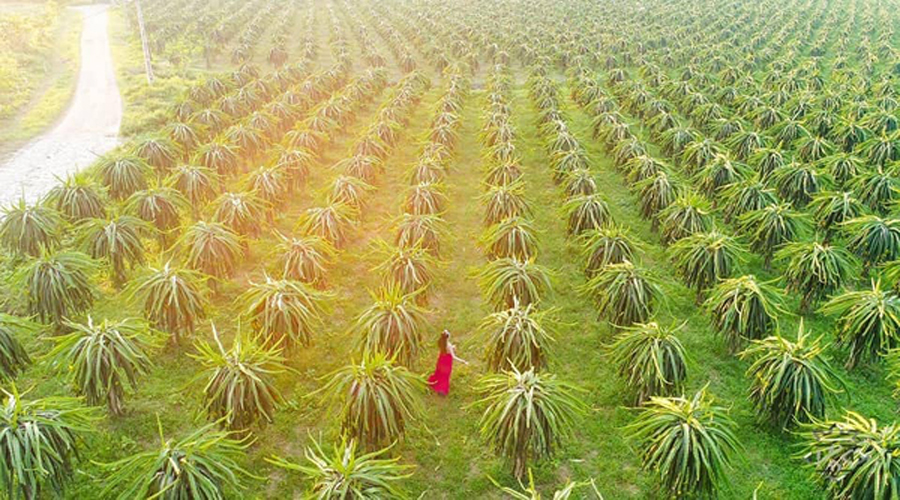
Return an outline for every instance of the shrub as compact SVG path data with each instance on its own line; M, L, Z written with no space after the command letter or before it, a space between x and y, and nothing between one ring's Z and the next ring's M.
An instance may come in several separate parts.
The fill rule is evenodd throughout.
M47 202L51 203L58 212L62 214L70 221L79 221L86 218L103 218L106 214L106 205L101 192L88 177L81 175L70 175L62 182L49 191L46 198Z
M96 292L90 276L96 271L96 263L83 253L77 252L59 252L55 253L44 252L38 257L30 259L27 263L17 270L14 276L14 283L18 289L23 291L26 297L28 314L37 315L42 322L51 322L59 327L63 320L85 311L93 304Z
M300 226L302 232L307 235L321 238L337 248L341 248L346 240L346 232L357 216L357 211L350 206L340 203L332 203L323 207L314 207L307 210L301 219Z
M288 348L298 345L309 346L314 328L320 324L326 295L301 282L284 279L276 280L266 276L264 283L253 283L237 300L245 315L250 321L266 346L283 346Z
M537 373L532 369L521 372L514 369L509 372L483 376L476 387L482 398L473 405L485 408L480 421L480 435L489 443L496 453L511 462L513 473L519 478L523 477L531 461L552 457L564 438L570 435L578 418L586 413L588 407L577 397L580 389L547 373Z
M655 280L646 275L644 271L638 268L627 260L621 263L608 265L591 278L585 285L583 290L597 301L600 317L620 327L647 321L653 313L656 303L660 299L662 292Z
M134 217L116 215L107 220L103 219L89 219L84 221L79 225L77 239L83 251L94 259L106 259L112 267L112 277L115 285L119 286L125 282L128 267L133 268L144 263L144 246L141 236L149 231L150 227L143 221Z
M341 429L345 436L364 444L367 449L373 449L398 440L405 433L408 422L417 418L421 411L419 395L425 387L424 380L383 353L367 351L359 362L348 365L333 372L327 377L329 381L318 392L322 392L330 399L341 403Z
M240 236L259 237L262 222L265 218L266 204L258 198L255 192L244 192L236 193L226 192L211 203L215 208L212 220L227 227Z
M848 248L861 258L868 269L869 266L900 258L900 219L885 219L872 215L858 217L847 221L841 224L849 238Z
M531 470L528 470L529 483L527 489L520 483L521 491L499 485L493 478L489 477L492 483L503 493L513 500L541 500L541 495L536 488ZM578 482L567 482L563 488L553 493L553 500L569 500L576 490L590 486L593 494L589 497L598 500L603 500L603 496L599 492L593 479L588 481ZM589 498L580 495L578 498Z
M373 294L374 304L363 312L357 320L354 329L360 336L360 347L363 352L383 353L403 365L408 365L414 358L421 344L423 327L425 322L424 310L417 305L415 294L404 294L398 286L392 285L380 289L377 294Z
M612 218L607 204L598 194L589 194L591 195L580 196L570 199L563 204L562 209L567 221L567 230L569 234L579 235L586 231L593 230L598 230L612 223Z
M810 242L800 242L788 244L776 253L776 258L786 262L783 275L788 285L787 292L798 292L802 294L800 310L806 312L810 305L836 292L855 274L856 260L849 252L842 247L816 241Z
M484 196L485 204L485 211L484 222L488 225L495 224L509 217L526 216L530 213L530 209L524 197L524 183L521 181L516 181L507 185L491 186L488 191Z
M480 324L480 330L487 335L487 352L486 356L489 369L495 372L514 369L524 371L531 369L539 371L547 367L548 362L547 357L550 345L554 340L551 333L545 326L549 311L537 311L535 303L523 306L516 303L512 308L491 314Z
M769 266L776 250L782 246L798 238L807 225L803 214L795 211L787 204L772 204L761 209L745 213L739 219L739 227L741 231L750 241L751 250L764 255L766 268Z
M780 291L769 283L759 281L752 274L724 280L711 291L704 305L712 317L718 333L724 337L731 352L737 352L745 340L762 339L776 327L778 314L782 312L783 296Z
M714 399L703 389L689 399L682 397L653 397L645 404L636 421L625 427L631 437L639 442L639 451L644 469L650 471L655 475L661 490L670 498L681 498L685 496L714 497L727 479L726 472L731 464L731 458L740 446L733 431L735 424L727 415L725 409L714 405Z
M585 233L580 238L583 255L585 259L585 271L589 279L610 264L617 264L627 261L634 261L634 250L639 247L634 241L632 236L624 226L612 225L602 229Z
M188 266L218 279L227 278L232 274L239 258L243 254L240 237L222 224L199 221L186 229L180 238L178 244L187 253L186 262Z
M277 457L266 459L269 463L289 471L298 472L311 483L308 494L309 498L326 499L361 498L404 498L403 492L393 484L407 478L410 467L399 463L399 458L382 458L390 452L388 447L369 453L360 454L355 441L345 439L339 444L335 443L331 454L326 454L319 442L313 440L314 448L308 447L304 452L308 465L299 465Z
M137 156L125 156L117 157L109 156L101 158L97 167L97 173L101 182L107 189L110 196L116 200L123 200L129 197L133 193L147 188L147 179L152 173L151 167L142 159Z
M872 282L870 289L848 291L831 299L820 308L821 313L831 316L837 316L837 344L851 349L846 363L848 368L852 368L862 361L872 361L889 350L900 346L900 296L891 289L883 289L880 282Z
M526 305L539 302L542 294L551 288L548 271L543 267L535 264L533 260L520 260L513 258L501 258L490 262L484 267L479 276L479 283L483 294L496 309L512 308L516 303Z
M687 376L685 351L680 341L675 335L675 330L661 326L655 322L636 324L623 330L616 338L609 350L612 363L620 379L624 381L628 389L634 396L635 404L641 404L653 396L666 396L680 391Z
M33 336L42 330L41 326L27 319L14 316L0 312L0 381L11 382L25 369L31 364L32 360L18 338L24 335Z
M672 245L669 250L673 262L677 271L685 281L687 285L695 289L699 303L702 292L733 273L737 263L745 253L742 247L733 238L714 229L713 231L702 233L697 233L679 240Z
M687 236L700 232L704 232L709 230L712 223L709 204L704 198L694 193L687 192L679 195L673 202L660 212L661 236L664 243L669 244Z
M3 208L3 216L0 222L0 243L11 252L21 255L40 256L42 249L52 249L58 242L62 235L62 221L58 212L42 204L27 205L23 198L18 203Z
M491 257L496 258L516 258L520 260L526 260L536 257L538 245L535 235L536 231L531 222L520 217L511 217L489 227L485 232L482 238L482 243L488 250Z
M92 409L83 407L77 398L50 397L40 399L24 400L13 384L9 390L0 388L5 396L0 412L0 484L10 498L37 498L50 488L58 497L63 494L66 483L73 477L74 471L73 463L78 454L80 434L90 432L95 415Z
M874 419L868 419L857 413L848 411L842 420L832 421L816 421L802 425L798 435L803 441L803 449L797 456L804 461L805 465L815 471L814 477L824 490L828 499L863 498L892 498L900 495L900 463L895 458L900 452L900 428L896 425L880 427Z
M55 345L50 354L62 375L68 378L77 393L85 398L87 405L96 406L105 403L110 413L117 416L124 414L125 385L130 386L132 390L136 390L139 377L147 375L152 365L148 352L155 344L146 324L127 319L119 322L110 322L106 320L96 325L89 315L85 323L65 322L71 332L53 338Z
M101 492L102 497L114 496L119 500L156 497L162 500L191 499L222 499L229 493L239 493L243 488L240 477L251 474L239 466L239 462L250 442L236 439L229 432L216 430L217 423L211 423L194 431L178 441L166 440L160 424L159 431L160 445L158 449L141 452L115 462L100 465L110 471L105 480L106 485Z
M832 394L839 391L834 384L843 383L824 353L829 345L823 343L821 337L811 341L801 322L796 343L776 335L755 342L741 354L741 358L753 358L753 363L746 373L751 382L750 399L759 418L763 421L780 429L786 429L798 423L807 423L824 417L827 402Z
M137 298L142 302L145 317L156 328L171 334L173 339L177 343L181 337L193 333L197 322L205 317L207 303L200 289L204 279L197 271L173 266L169 261L161 267L152 267L147 269L129 285L128 294L131 298Z
M325 282L326 267L334 257L336 252L334 248L326 241L316 237L309 236L298 238L290 238L277 232L280 241L275 250L278 256L284 279L295 280L314 285L321 285Z
M425 302L429 293L429 287L433 280L433 271L436 264L432 256L419 247L413 247L408 249L400 247L390 248L387 244L383 244L384 249L388 254L386 260L375 269L381 272L384 278L384 286L397 286L404 295L414 294L421 304Z
M268 347L251 338L247 338L238 332L230 349L226 350L221 343L216 328L212 325L215 347L204 341L196 343L197 354L191 356L202 363L207 374L207 382L203 390L204 406L207 417L228 429L236 431L245 431L258 422L272 422L276 408L282 402L282 398L272 379L274 375L286 371L280 349L276 346Z

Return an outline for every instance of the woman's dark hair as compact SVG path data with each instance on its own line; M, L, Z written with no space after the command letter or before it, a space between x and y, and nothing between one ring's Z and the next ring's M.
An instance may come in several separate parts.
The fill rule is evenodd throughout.
M440 354L447 354L449 351L449 337L450 335L448 331L444 330L440 335L438 342L438 346L439 348Z

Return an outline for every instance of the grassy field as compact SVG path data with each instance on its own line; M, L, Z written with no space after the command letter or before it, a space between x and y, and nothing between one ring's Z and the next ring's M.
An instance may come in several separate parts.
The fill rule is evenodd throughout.
M584 149L591 174L616 223L627 228L639 243L636 260L660 284L663 296L654 320L679 326L678 335L687 353L686 395L706 388L734 421L739 448L719 498L806 499L826 497L797 455L803 442L796 435L761 424L748 397L750 361L731 353L695 294L675 272L670 250L640 211L641 199L610 151L593 135L594 115L575 100L574 68L588 69L608 94L621 101L621 118L654 159L667 157L643 114L645 102L675 98L676 91L647 83L653 76L678 82L679 64L653 74L654 64L625 58L612 42L596 44L622 60L604 69L603 58L562 48L576 45L547 21L527 34L551 38L560 45L541 48L548 54L565 53L567 57L523 64L524 56L511 48L509 113L539 247L537 262L551 271L552 290L541 300L541 309L550 312L555 340L549 355L549 371L584 390L579 394L590 409L553 458L532 464L535 482L546 496L567 482L593 479L606 499L661 498L652 474L641 468L640 443L628 439L625 429L638 415L610 360L608 348L620 329L599 317L596 304L584 291L585 277L579 245L567 234L563 187L555 181L546 132L539 127L542 114L528 90L529 80L540 67L558 89L560 117ZM384 278L374 269L384 260L384 243L392 244L395 220L402 212L411 170L431 137L432 119L454 71L434 69L433 52L461 61L465 51L446 42L454 40L485 60L465 74L471 89L460 102L458 136L442 186L447 197L440 256L426 313L425 348L410 364L410 370L425 377L434 369L438 333L447 328L469 365L456 363L449 397L421 394L424 411L392 451L415 471L403 484L413 498L504 498L492 480L511 487L517 483L506 462L486 445L480 433L477 382L485 373L485 336L479 325L493 310L479 289L478 274L488 262L483 244L484 174L490 162L483 138L491 68L484 40L447 29L434 36L447 50L412 43L410 51L431 83L401 128L344 246L327 270L328 308L310 346L287 350L288 371L273 378L284 399L272 424L253 430L253 442L239 463L255 476L244 479L242 498L299 498L309 483L266 460L276 456L299 462L313 438L329 443L340 440L341 428L336 409L316 393L331 372L359 358L356 319L371 303ZM312 163L308 179L277 211L273 225L260 221L262 236L250 239L232 277L206 293L212 304L196 338L210 340L213 322L227 345L246 324L237 300L252 285L281 274L273 251L281 234L298 236L304 211L327 202L335 179L343 172L333 166L354 154L356 145L387 103L404 74L396 48L376 27L373 3L363 1L359 18L346 15L353 2L328 2L297 9L287 26L289 52L294 56L307 41L317 48L303 67L308 74L349 63L351 76L361 75L372 52L385 56L388 87L351 112L353 118L327 136L327 147ZM158 445L160 427L168 438L184 436L204 423L202 394L205 373L190 339L153 351L153 369L127 397L125 415L103 417L84 438L84 455L64 495L68 498L94 498L108 471L101 465ZM231 54L243 42L252 47L249 59L265 75L273 72L266 55L278 42L277 1L259 0L244 11L236 8L234 33L223 41L209 68L200 58L183 67L159 61L156 84L146 83L139 42L126 12L114 10L110 29L118 78L126 107L121 133L130 140L165 129L175 105L207 79L232 77L239 72ZM896 419L897 405L888 369L880 361L846 369L847 349L831 348L827 351L845 386L829 405L826 417L836 419L849 409L887 425ZM65 98L67 60L55 54L51 81L17 119L17 126L0 124L0 142L21 140L51 122ZM37 362L15 381L31 398L72 393L63 376L67 367L55 366L47 359L52 343L46 334L22 340ZM778 324L778 334L793 340L802 319L808 332L835 343L836 321L814 310L801 316L798 294L789 294ZM94 276L102 297L88 312L95 318L142 318L143 311L133 298L114 288L106 272ZM817 47L833 63L839 42L861 53L862 37L841 38L811 25L807 33L823 46L790 46L788 60L807 60ZM0 259L0 310L23 311L23 301L8 279L23 259L5 254ZM748 253L735 274L750 274L783 288L784 262L766 266L760 253ZM144 237L152 266L178 257L178 251ZM431 16L469 22L499 38L500 27L430 6ZM413 7L389 1L385 24L401 24ZM671 171L688 187L697 182L680 159L671 159ZM625 33L641 33L634 10L620 6ZM711 217L716 228L737 235L741 229L716 211ZM245 175L228 177L221 189L238 192L248 184ZM673 120L688 124L700 119L672 105ZM869 280L856 271L844 288L865 289ZM251 171L270 160L263 154L241 159ZM611 83L613 70L620 67L633 86ZM748 70L749 89L766 77ZM58 34L63 45L77 39L76 31ZM214 217L211 205L197 208L203 220ZM856 93L856 86L836 84L835 92ZM72 245L74 230L67 227L63 245ZM799 155L794 146L779 144L791 155ZM722 104L722 115L741 114ZM871 71L884 74L883 61ZM201 30L189 22L180 29ZM767 60L782 54L774 47ZM754 121L739 119L750 130ZM862 99L876 99L861 89ZM564 20L564 8L553 15ZM184 212L183 225L193 218Z
M0 156L10 153L27 141L50 127L59 117L66 107L75 89L79 64L80 48L81 14L71 9L62 8L59 12L50 43L28 59L19 70L24 78L29 82L27 94L22 97L21 102L9 115L0 118ZM0 17L5 11L16 13L36 12L40 9L33 3L0 4Z
M471 366L457 365L450 398L425 397L425 413L398 449L406 461L417 466L409 488L432 498L462 498L468 496L497 496L488 476L507 484L515 482L501 461L483 446L478 434L478 413L466 407L478 399L473 386L481 372L483 345L476 328L489 310L479 294L475 275L485 261L477 242L482 230L479 180L483 170L479 133L483 92L474 91L465 101L459 147L446 182L448 195L447 234L433 302L429 306L430 337L445 328L454 333L462 357L471 361ZM541 263L553 271L553 293L546 299L558 322L551 366L557 374L584 387L591 412L555 461L540 463L534 470L537 483L552 486L572 479L594 478L609 498L645 498L653 489L622 430L635 416L603 352L615 332L608 324L598 320L593 303L578 290L584 282L576 247L568 241L558 204L561 194L547 167L548 158L535 127L536 114L523 90L516 93L513 109L535 223L540 229ZM370 302L369 290L375 290L382 280L372 269L380 262L374 240L391 238L390 220L397 215L404 191L390 188L403 183L427 130L427 117L439 89L434 89L421 102L398 148L386 159L387 170L367 204L366 215L352 232L351 241L330 270L329 289L336 298L313 348L291 353L289 366L297 371L277 378L287 402L272 425L257 433L245 465L267 480L250 483L250 490L266 497L281 497L299 489L302 483L263 461L274 454L298 459L311 436L336 439L339 424L317 398L306 397L320 385L320 378L354 357L354 338L350 332L355 318ZM605 154L596 147L588 147L598 184L606 187L615 220L627 225L643 242L642 260L664 283L666 302L660 322L686 322L682 337L689 354L689 391L708 384L711 391L731 408L744 449L726 498L743 498L758 487L760 498L811 498L817 494L805 471L792 458L792 437L757 426L746 395L745 363L731 355L695 305L693 294L669 272L665 251L646 221L638 217L636 198L630 194ZM120 419L105 421L87 440L94 462L110 461L156 442L156 418L170 434L178 435L202 422L199 399L201 366L185 356L189 344L168 348L155 359L156 367L129 402L129 413ZM370 107L360 112L354 126L344 130L315 169L305 189L281 213L277 229L290 235L301 212L324 197L324 189L335 174L328 168L344 155L374 110ZM227 336L234 334L236 310L231 306L250 281L261 281L274 236L254 241L236 276L213 299L216 308L210 317ZM854 407L868 415L890 420L895 408L882 369L873 368L847 376ZM36 385L34 396L67 392L49 366L37 365L20 384ZM97 304L94 317L138 317L142 314L130 301L110 300ZM72 498L87 498L102 470L83 462L83 473L71 490ZM570 104L574 131L587 143L589 119ZM429 374L435 354L429 349L413 365L416 372ZM831 323L814 315L806 323L816 333L831 332ZM31 353L47 352L49 343L38 339L28 346ZM747 269L769 278L757 260L748 263ZM794 331L797 318L784 318L783 331Z

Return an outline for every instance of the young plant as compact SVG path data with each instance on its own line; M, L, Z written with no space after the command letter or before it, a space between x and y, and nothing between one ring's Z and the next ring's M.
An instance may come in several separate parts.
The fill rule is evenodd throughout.
M263 283L251 283L250 287L237 299L245 316L251 321L255 330L266 346L281 346L289 348L299 345L309 346L315 327L320 324L326 295L301 282L284 279L276 280L266 276Z
M821 485L828 499L891 498L900 496L900 463L895 459L900 452L900 427L896 424L882 427L873 419L868 419L857 413L848 410L841 421L819 420L803 425L797 434L803 441L803 447L798 456L807 467L814 470L814 479Z
M777 335L755 341L740 356L753 359L753 363L746 372L751 384L750 399L760 420L783 430L800 423L808 423L824 418L827 404L834 394L840 391L836 385L842 385L842 381L825 354L828 344L822 342L822 338L810 339L801 322L796 343Z
M872 281L870 289L848 291L834 297L819 309L823 314L837 317L837 344L849 348L850 352L846 364L848 368L853 368L860 362L873 361L888 351L900 346L900 296L892 289L883 289L880 282Z
M482 398L473 405L484 408L480 423L480 435L497 453L511 463L514 476L522 478L531 462L552 457L565 438L570 436L578 418L586 414L587 406L578 396L580 389L547 373L537 373L532 369L520 372L515 370L484 376L478 382L477 389Z
M539 302L542 295L551 289L550 278L548 270L542 266L535 264L533 260L519 260L515 258L501 258L490 262L484 267L479 276L479 283L483 294L492 305L498 310L510 308L516 304L527 305Z
M514 369L524 371L531 369L538 371L545 369L548 363L547 357L550 345L554 340L552 334L545 326L549 319L550 311L538 311L535 304L523 305L515 304L512 308L489 315L480 325L480 330L487 335L486 357L489 369L496 372Z
M652 397L644 406L636 421L625 428L633 439L638 442L643 468L653 473L661 490L672 499L687 496L713 499L727 480L727 471L731 465L732 456L739 450L740 445L734 433L735 424L727 415L726 409L715 405L712 397L703 389L689 399L684 397Z
M367 498L404 498L403 492L394 484L408 478L411 466L399 464L400 457L384 458L389 452L390 446L370 453L360 453L357 447L356 441L343 438L340 444L335 443L331 454L326 453L318 441L313 441L314 447L306 447L305 456L308 464L302 466L277 457L265 459L270 463L291 472L299 472L310 484L308 491L308 498L324 499Z
M119 416L124 413L124 403L127 385L136 391L138 379L148 374L152 364L148 354L155 345L147 324L126 319L118 322L105 321L96 325L89 315L85 323L65 322L71 332L53 338L55 345L49 355L62 375L68 378L76 393L84 397L87 405L96 406L105 403L111 415Z
M57 496L62 496L66 485L74 476L74 461L78 456L81 434L93 431L93 424L96 419L93 409L85 407L78 398L52 397L28 400L22 398L27 394L19 394L14 384L1 390L4 396L0 411L0 489L6 492L7 498L40 498L51 491Z
M375 449L398 440L405 434L408 422L415 420L421 412L420 394L425 388L424 380L382 352L366 352L358 363L352 363L327 375L328 381L318 392L324 393L326 397L340 404L342 433L347 437L364 444L367 449Z
M192 432L177 442L164 437L161 424L159 424L159 448L138 453L115 462L100 464L110 472L105 479L106 485L99 494L104 497L114 497L118 500L126 500L140 498L157 498L161 500L196 499L222 499L229 495L239 496L244 487L241 481L241 476L252 477L239 463L250 443L247 439L240 440L233 437L232 433L215 429L218 423L210 423Z
M362 352L382 353L403 365L409 365L417 353L422 341L422 329L425 323L424 310L416 303L416 294L405 294L396 284L379 289L378 294L372 293L374 304L363 312L357 320L353 330L360 336L359 346Z
M640 405L653 396L666 396L679 392L682 388L687 375L685 351L680 341L675 335L675 329L660 326L657 322L637 323L631 327L627 327L618 335L609 349L611 360L619 377L625 384L629 392L633 394L635 404Z
M224 428L234 431L247 431L256 423L272 423L276 407L282 402L282 397L272 379L274 375L286 371L280 347L266 346L238 332L230 349L226 350L221 343L215 325L211 325L215 346L202 340L196 343L197 354L190 355L204 366L207 382L203 390L204 409L208 419L217 422Z
M618 327L626 327L636 323L642 323L648 321L652 314L657 302L662 296L662 291L656 281L629 261L624 261L617 264L609 264L602 269L585 284L583 290L597 301L600 317Z
M778 315L782 312L783 294L770 283L758 281L752 274L724 280L714 287L703 305L712 317L718 333L724 337L731 352L737 352L746 340L755 340L763 338L776 328Z

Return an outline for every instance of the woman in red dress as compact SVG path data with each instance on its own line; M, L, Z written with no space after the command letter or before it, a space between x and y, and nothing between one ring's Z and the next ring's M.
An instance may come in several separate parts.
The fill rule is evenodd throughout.
M455 346L449 341L450 333L445 329L439 338L438 345L440 351L435 371L428 379L429 384L436 393L440 395L448 395L450 380L454 360L467 364L469 363L455 355Z

